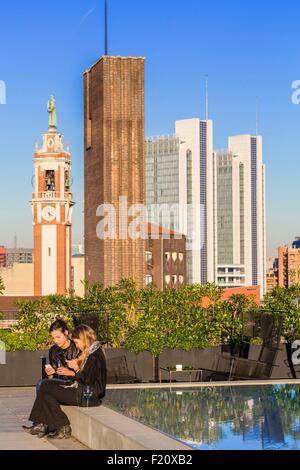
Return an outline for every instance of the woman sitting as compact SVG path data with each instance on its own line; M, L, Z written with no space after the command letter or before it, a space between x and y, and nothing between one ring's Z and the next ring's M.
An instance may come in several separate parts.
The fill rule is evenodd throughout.
M70 340L67 323L63 319L57 318L55 322L50 327L50 333L54 344L49 351L49 364L46 365L45 372L48 378L63 381L68 380L76 375L68 366L67 361L77 358L78 352L74 341ZM43 379L37 384L37 388L39 388Z
M87 402L84 396L86 387L89 386L92 393L88 406L99 406L103 397L105 396L106 382L106 360L95 332L88 325L80 325L75 330L72 336L77 348L81 351L80 356L76 359L66 361L69 368L74 370L75 375L72 382L64 384L56 381L48 380L43 381L32 409L29 420L38 423L28 430L32 434L43 438L47 433L49 438L56 439L67 438L71 436L71 430L70 423L66 415L62 410L60 405L87 406Z

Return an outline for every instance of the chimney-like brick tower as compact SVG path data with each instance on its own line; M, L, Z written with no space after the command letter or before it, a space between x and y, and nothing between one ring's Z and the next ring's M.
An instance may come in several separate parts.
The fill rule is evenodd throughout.
M136 57L120 57L104 56L84 74L85 138L85 229L86 279L91 283L100 283L106 286L113 285L122 278L135 278L141 287L145 282L146 263L145 259L146 241L141 239L121 239L119 235L119 216L118 212L120 197L127 197L128 208L133 204L145 204L144 110L144 58ZM111 203L116 211L116 239L99 239L95 232L100 219L96 214L99 205ZM129 216L128 225L132 221Z

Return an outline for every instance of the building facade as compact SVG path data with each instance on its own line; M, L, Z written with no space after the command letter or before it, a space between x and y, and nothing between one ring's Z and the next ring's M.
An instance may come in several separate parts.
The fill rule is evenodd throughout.
M115 284L122 278L135 278L140 286L144 286L145 274L145 250L147 235L147 225L145 220L145 236L132 236L126 219L121 213L122 200L129 210L134 205L145 204L144 124L144 59L137 57L118 57L104 56L84 74L85 116L85 249L86 260L85 265L85 279L92 283L100 283L106 286ZM103 205L108 205L113 214L113 233L103 230L102 220L106 211Z
M7 267L0 267L0 276L4 283L5 288L4 295L7 296L34 296L34 267L33 263L15 263Z
M7 250L4 246L0 246L0 267L6 267L7 265Z
M267 292L271 292L274 288L278 286L278 258L272 257L267 257L267 267L266 282L266 286Z
M186 285L186 237L175 232L153 224L148 225L149 235L145 254L146 256L147 269L146 278L146 285L153 283L159 290L174 289L178 289Z
M63 136L59 133L50 116L49 129L43 136L42 148L36 147L33 164L34 168L34 191L32 195L32 207L34 238L34 296L54 294L66 295L71 287L71 258L72 236L72 215L74 203L70 187L71 177L71 156L69 151L64 149ZM52 117L55 112L55 104L52 100L53 108L51 112Z
M0 267L5 267L9 266L10 267L14 265L15 263L22 264L32 264L33 262L33 251L35 251L31 248L25 249L27 248L15 248L11 249L11 248L0 247Z
M177 231L186 235L187 277L188 283L202 283L213 282L215 278L215 234L214 225L215 221L213 183L213 124L211 120L190 119L176 121L175 130L175 136L152 138L146 139L146 198L150 221L159 224L168 229Z
M278 286L288 288L295 284L300 284L300 248L294 248L286 246L282 246L278 248Z
M265 166L262 160L262 136L241 135L229 137L228 149L236 162L236 167L239 166L239 171L236 170L236 175L233 179L236 185L240 184L240 197L235 197L235 204L238 206L235 212L241 216L233 221L234 225L238 224L240 228L240 234L234 242L234 246L238 257L238 252L240 252L240 263L244 266L245 272L245 285L252 286L259 285L262 297L266 291L266 218L265 213L266 209L265 204Z
M215 178L214 185L216 189L215 210L217 214L217 222L216 226L217 238L217 242L215 246L216 270L216 283L222 288L242 287L246 285L244 241L244 200L245 196L244 189L243 167L238 156L226 151L221 151L214 154Z
M25 264L32 264L33 262L33 254L34 250L31 248L14 248L12 249L8 248L7 251L7 265L11 267L14 263Z

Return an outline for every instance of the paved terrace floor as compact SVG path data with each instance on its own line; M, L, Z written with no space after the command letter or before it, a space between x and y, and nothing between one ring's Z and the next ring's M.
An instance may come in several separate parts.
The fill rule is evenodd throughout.
M67 440L55 441L50 441L46 438L40 439L23 431L22 424L29 424L27 420L35 397L35 388L0 388L0 450L89 450L84 446L73 438Z
M0 450L90 450L74 438L66 440L56 441L48 441L46 438L40 439L27 433L22 430L22 424L28 424L27 420L35 397L35 388L0 388ZM257 381L227 382L191 383L154 384L110 385L107 389L138 388L168 388L203 387L238 386L281 384L300 384L300 380L272 380L270 381Z

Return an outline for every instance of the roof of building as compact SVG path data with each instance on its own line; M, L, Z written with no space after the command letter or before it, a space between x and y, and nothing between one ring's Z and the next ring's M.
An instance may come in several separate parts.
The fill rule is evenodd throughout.
M151 234L155 234L159 233L160 235L164 234L171 235L180 235L183 237L185 236L173 230L168 229L160 225L149 223L148 224L148 233Z

